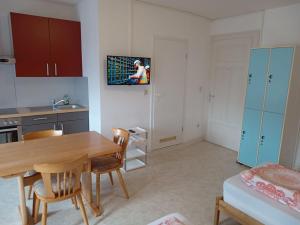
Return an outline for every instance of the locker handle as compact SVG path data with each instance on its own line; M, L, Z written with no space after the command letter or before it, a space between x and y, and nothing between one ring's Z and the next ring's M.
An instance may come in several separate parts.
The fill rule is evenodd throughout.
M269 83L271 83L273 76L271 73L269 76Z
M245 137L246 132L244 129L242 132L241 139L244 140L244 135Z
M254 75L250 74L249 73L248 84L251 84L252 76Z
M261 136L260 146L261 145L263 145L265 138L265 136Z

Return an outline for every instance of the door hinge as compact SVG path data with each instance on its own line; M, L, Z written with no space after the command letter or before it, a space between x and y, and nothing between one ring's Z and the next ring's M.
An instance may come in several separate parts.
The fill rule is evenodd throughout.
M182 126L182 131L183 133L184 129Z

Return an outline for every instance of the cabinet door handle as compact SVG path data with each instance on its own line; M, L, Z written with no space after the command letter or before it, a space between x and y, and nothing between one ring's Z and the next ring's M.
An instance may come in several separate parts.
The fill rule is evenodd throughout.
M42 118L34 118L33 121L47 120L49 118L45 117L40 117Z
M57 76L57 64L56 63L54 64L55 70L55 76Z
M46 64L47 76L49 76L49 64L47 62Z
M63 135L64 133L64 126L62 122L61 124L61 128Z

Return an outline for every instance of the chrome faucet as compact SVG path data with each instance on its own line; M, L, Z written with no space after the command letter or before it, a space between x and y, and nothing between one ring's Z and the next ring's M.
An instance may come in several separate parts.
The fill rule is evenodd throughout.
M66 105L70 104L70 97L67 95L65 95L62 100L60 100L56 102L55 98L54 100L53 98L52 105L53 109L56 109L56 105L57 107L60 103L64 103L62 104Z

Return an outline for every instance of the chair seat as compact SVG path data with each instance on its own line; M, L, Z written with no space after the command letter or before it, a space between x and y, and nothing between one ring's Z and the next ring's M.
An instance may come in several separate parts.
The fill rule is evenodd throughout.
M33 189L37 195L44 197L47 197L47 191L46 191L44 183L42 179L37 181L33 184ZM52 176L51 179L52 190L54 194L58 194L57 178L56 176ZM70 183L69 181L69 177L67 177L66 184L66 189L68 192L69 188L69 185L72 185L71 186L70 189L72 193L73 188L75 185L75 178L73 175L72 179L71 184L68 183ZM61 175L60 178L60 190L65 190L64 189L63 184L64 182L63 175ZM64 191L60 191L62 192Z
M115 169L115 168L119 168L122 166L120 160L121 159L118 159L114 156L109 156L111 157L106 157L93 159L91 163L92 169L93 172L98 173L104 172Z
M27 171L24 176L25 177L29 177L37 174L38 173L34 170L29 170L31 171Z

